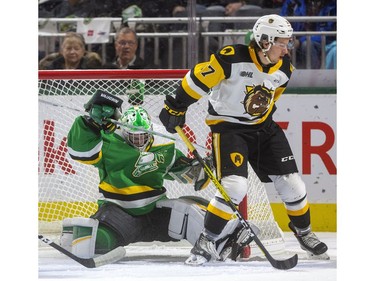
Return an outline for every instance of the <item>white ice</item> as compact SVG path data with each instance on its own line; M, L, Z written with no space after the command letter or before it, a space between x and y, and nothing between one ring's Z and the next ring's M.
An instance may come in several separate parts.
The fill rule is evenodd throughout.
M39 279L48 280L112 280L141 281L147 280L160 281L176 280L187 281L239 281L243 280L250 281L279 281L283 280L290 281L332 281L337 280L337 254L336 233L316 233L329 247L328 254L331 260L309 260L301 249L295 239L289 232L285 236L287 250L297 253L300 258L297 266L289 270L280 270L273 268L267 260L262 261L218 262L199 267L184 266L184 261L189 254L191 247L187 244L176 247L174 243L168 243L163 245L152 243L126 247L127 254L124 259L116 263L92 269L86 268L48 246L39 249L38 269Z

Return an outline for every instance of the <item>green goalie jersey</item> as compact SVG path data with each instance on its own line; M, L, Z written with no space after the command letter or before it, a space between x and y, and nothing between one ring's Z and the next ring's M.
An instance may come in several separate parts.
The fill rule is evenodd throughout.
M179 166L174 165L176 160L184 156L182 152L176 148L174 142L169 141L162 143L164 139L154 136L152 143L143 153L126 143L117 130L112 134L105 134L103 131L99 134L95 132L86 125L82 116L76 118L68 134L68 151L72 159L82 163L95 166L99 171L100 182L98 183L99 191L104 198L99 199L99 204L105 200L118 204L131 215L140 215L148 213L154 208L157 201L166 198L166 190L163 185L164 179L172 180L174 179L167 173L174 169L181 169L181 165Z

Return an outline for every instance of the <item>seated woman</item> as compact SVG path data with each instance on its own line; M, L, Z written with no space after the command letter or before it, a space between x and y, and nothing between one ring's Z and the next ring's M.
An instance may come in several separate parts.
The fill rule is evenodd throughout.
M74 32L68 32L64 38L61 47L60 52L50 54L43 58L39 63L39 69L42 70L65 69L95 69L102 68L102 61L99 55L94 52L90 52L86 51L85 41L82 35L78 33Z

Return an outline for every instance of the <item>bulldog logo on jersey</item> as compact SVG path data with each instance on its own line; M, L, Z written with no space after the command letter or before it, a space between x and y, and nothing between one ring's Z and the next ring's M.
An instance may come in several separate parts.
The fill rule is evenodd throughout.
M238 167L242 165L244 158L240 153L236 152L230 154L230 157L235 166Z
M273 98L274 92L274 91L268 88L263 84L263 85L250 86L246 86L246 90L245 94L246 94L243 102L245 110L245 113L247 113L255 117L263 115L269 108L270 105Z

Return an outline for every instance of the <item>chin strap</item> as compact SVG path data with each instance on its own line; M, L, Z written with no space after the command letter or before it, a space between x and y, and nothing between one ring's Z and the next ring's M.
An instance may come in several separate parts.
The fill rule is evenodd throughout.
M269 46L267 47L269 48L262 48L262 50L261 48L263 55L266 59L269 64L273 64L273 63L269 58L267 53L270 49L272 46L274 44L270 42Z
M273 64L274 63L270 60L266 51L263 51L263 54L269 64Z

